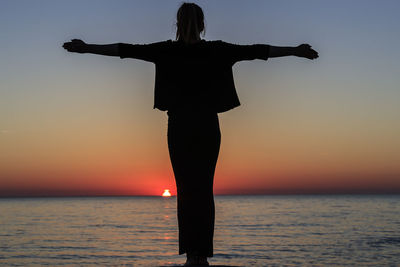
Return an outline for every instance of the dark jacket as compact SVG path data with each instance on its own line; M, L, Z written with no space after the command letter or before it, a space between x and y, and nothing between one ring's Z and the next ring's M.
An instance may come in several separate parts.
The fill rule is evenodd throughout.
M156 69L154 103L154 107L160 110L185 109L205 109L217 112L223 112L239 106L240 104L235 88L232 70L232 66L238 61L260 59L267 60L269 52L269 45L258 44L250 45L238 45L220 41L207 41L203 40L194 44L186 44L181 41L175 41L170 40L166 41L148 44L131 44L119 43L119 54L121 58L135 58L155 63Z

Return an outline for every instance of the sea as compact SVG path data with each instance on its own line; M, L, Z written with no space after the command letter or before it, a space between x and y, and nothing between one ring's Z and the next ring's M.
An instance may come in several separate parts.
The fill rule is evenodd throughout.
M239 266L400 266L400 195L277 195L272 196L215 196L216 218L214 241L214 257L209 258L210 265ZM183 266L185 255L178 255L178 243L176 205L176 197L48 197L44 198L0 198L0 266Z

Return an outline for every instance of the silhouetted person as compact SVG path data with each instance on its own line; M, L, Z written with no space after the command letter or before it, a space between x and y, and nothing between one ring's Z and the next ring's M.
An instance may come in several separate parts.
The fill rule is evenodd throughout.
M280 47L263 44L245 45L239 45L218 41L207 41L200 38L200 34L204 31L204 16L202 10L198 5L191 3L183 3L177 13L177 24L176 41L171 40L148 44L131 44L119 43L103 45L89 44L77 39L64 43L63 47L70 52L88 53L126 58L135 58L155 63L156 68L154 108L164 111L168 111L168 144L170 157L175 177L177 189L178 222L179 230L179 254L187 253L186 265L208 265L207 257L213 257L213 243L214 221L215 215L213 193L213 179L220 146L220 134L218 118L218 113L227 111L240 105L233 80L232 67L238 61L260 59L266 60L273 57L295 56L313 59L318 58L318 53L307 44L303 44L296 47Z

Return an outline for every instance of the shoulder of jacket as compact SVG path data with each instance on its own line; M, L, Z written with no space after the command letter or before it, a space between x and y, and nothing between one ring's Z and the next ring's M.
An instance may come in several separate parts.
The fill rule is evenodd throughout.
M172 44L172 40L166 40L164 41L160 41L151 43L149 44L161 46L168 45Z
M207 44L213 47L222 47L226 45L227 43L221 40L209 40L211 41L207 41Z
M207 42L214 43L226 43L224 41L220 40L211 40Z
M233 44L222 40L213 40L215 41L211 41L213 45L217 46L218 47L224 47L232 45Z

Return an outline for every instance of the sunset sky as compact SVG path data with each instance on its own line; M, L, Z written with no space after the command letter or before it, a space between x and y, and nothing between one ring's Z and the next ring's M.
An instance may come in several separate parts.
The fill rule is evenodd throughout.
M206 19L206 40L220 40L240 44L264 43L281 46L293 46L309 42L321 57L313 61L292 57L241 62L234 65L235 82L242 106L220 115L222 142L214 183L216 194L400 192L400 33L400 1L356 1L263 1L204 0L196 2L203 8ZM0 8L0 196L49 195L161 195L166 188L177 194L167 147L167 113L152 109L155 65L143 61L84 54L69 53L61 48L64 42L77 37L89 43L148 43L175 38L175 14L182 1L166 0L105 1L1 0Z

